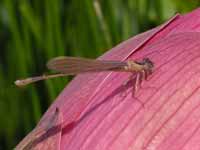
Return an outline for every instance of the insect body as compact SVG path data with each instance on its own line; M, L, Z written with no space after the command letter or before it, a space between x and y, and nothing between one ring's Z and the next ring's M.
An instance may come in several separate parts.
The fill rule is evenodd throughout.
M91 72L111 71L133 72L141 72L149 74L152 70L153 66L153 62L149 59L145 58L141 61L134 61L130 60L126 62L119 61L105 60L97 60L82 58L75 57L61 56L62 57L57 57L52 59L47 63L47 67L50 69L58 72L57 74L45 75L33 77L28 78L20 80L16 80L15 83L18 86L24 86L28 84L42 80L64 76L71 75L75 75L80 73Z

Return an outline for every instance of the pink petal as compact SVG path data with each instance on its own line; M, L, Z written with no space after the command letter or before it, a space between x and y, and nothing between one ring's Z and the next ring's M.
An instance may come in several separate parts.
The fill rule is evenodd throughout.
M134 97L132 97L133 83L126 86L122 84L129 79L130 73L102 72L103 73L84 74L77 76L63 91L45 114L40 122L38 126L45 124L47 118L51 116L53 110L57 107L61 110L63 116L62 127L61 141L56 143L54 149L69 150L137 150L145 149L149 150L160 149L181 150L179 149L189 150L193 149L195 150L200 149L200 130L199 132L200 118L199 100L200 94L199 88L200 82L199 74L200 54L200 33L198 32L200 28L200 8L188 14L182 16L177 15L166 23L156 28L132 38L115 47L100 58L101 59L123 60L130 59L136 60L148 57L154 62L155 66L152 74L147 81L143 81L141 87ZM144 103L144 107L140 104Z
M60 149L60 145L62 125L63 120L61 119L63 118L62 114L58 108L56 108L56 111L50 112L45 119L41 120L41 123L31 132L16 146L15 150L27 150L31 149L40 150L40 149L45 150L45 149L52 150Z

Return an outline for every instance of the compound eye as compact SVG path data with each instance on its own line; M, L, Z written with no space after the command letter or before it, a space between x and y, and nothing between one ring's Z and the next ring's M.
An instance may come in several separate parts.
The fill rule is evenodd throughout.
M153 62L148 58L144 58L146 59L144 60L147 65L151 68L155 67L154 66Z

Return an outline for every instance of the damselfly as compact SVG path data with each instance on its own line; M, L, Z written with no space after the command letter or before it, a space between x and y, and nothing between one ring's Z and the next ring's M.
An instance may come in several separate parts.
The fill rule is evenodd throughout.
M103 60L98 60L82 58L74 57L62 56L51 59L47 64L47 67L52 70L53 70L59 73L54 74L46 75L31 77L24 79L20 80L16 80L15 83L18 86L24 86L28 84L42 80L59 77L71 75L75 75L81 73L91 72L112 71L131 72L138 73L142 74L143 78L146 78L152 71L152 69L154 65L152 61L148 58L144 58L143 60L139 61L129 60L125 62L121 61Z

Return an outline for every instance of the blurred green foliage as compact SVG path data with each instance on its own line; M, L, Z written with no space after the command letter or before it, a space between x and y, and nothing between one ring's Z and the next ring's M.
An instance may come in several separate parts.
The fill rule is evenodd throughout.
M177 12L184 13L192 10L199 6L200 1L194 0L189 1L187 0L97 0L17 0L0 0L0 45L1 49L0 58L0 122L0 149L11 149L34 127L41 116L67 83L70 78L63 78L46 81L31 85L25 88L17 88L13 83L16 79L40 74L46 71L45 64L49 59L56 56L65 55L91 57L97 57L112 47L124 40L139 33L149 29L163 22Z

